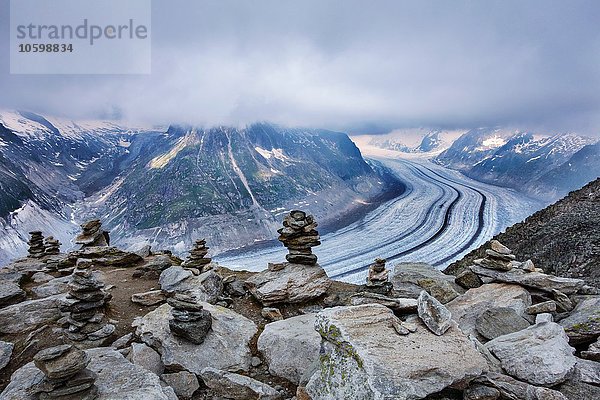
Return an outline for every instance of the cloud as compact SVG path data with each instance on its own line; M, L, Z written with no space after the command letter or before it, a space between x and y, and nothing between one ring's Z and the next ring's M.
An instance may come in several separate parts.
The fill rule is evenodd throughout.
M485 125L512 124L557 130L600 132L600 34L594 16L600 14L600 3L593 1L454 1L358 1L350 0L310 1L211 1L157 0L153 1L152 50L152 74L148 76L9 76L7 59L0 70L1 106L79 117L118 114L126 118L153 123L243 124L263 119L289 125L315 126L356 131L384 131L394 127L419 126L470 127ZM0 24L4 41L8 36L8 1L2 0Z

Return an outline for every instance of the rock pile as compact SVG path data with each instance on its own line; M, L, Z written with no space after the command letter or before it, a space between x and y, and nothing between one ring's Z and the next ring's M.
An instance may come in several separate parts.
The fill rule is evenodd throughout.
M37 396L40 400L52 399L63 400L71 399L90 400L97 398L97 389L94 383L96 379L97 375L86 368L90 360L87 354L83 351L76 348L71 345L62 345L43 350L37 353L34 357L34 364L44 373L44 379L30 388L30 393Z
M44 246L44 238L41 231L33 231L28 233L32 236L31 237L28 243L30 248L28 249L29 255L28 257L33 258L40 258L44 256L45 249Z
M110 243L109 235L108 232L101 229L101 225L102 225L100 220L90 220L81 225L82 233L77 236L74 242L82 245L82 249L87 247L104 246L108 246Z
M492 240L490 243L490 249L486 249L486 258L475 260L474 263L483 267L503 271L510 271L513 267L512 261L516 260L516 256L512 254L511 250L496 240Z
M211 262L211 258L204 257L207 255L209 247L206 246L206 239L200 239L195 242L194 248L190 251L190 255L187 259L182 265L187 268L197 268L202 269L203 267Z
M366 285L368 289L373 289L377 291L389 292L392 290L393 286L391 282L389 282L389 272L386 268L386 259L377 258L373 264L369 268Z
M103 291L104 284L93 275L90 268L91 262L83 260L77 263L77 268L73 273L69 288L68 299L74 299L74 302L70 303L62 308L62 311L66 311L70 313L66 319L64 325L68 339L78 343L78 347L89 347L88 345L100 344L109 338L115 330L115 326L108 323L104 314L104 309L111 296Z
M45 250L45 254L50 255L56 255L60 253L60 245L61 245L60 241L56 239L52 236L48 236L45 240L44 246Z
M299 210L293 210L284 218L283 225L284 227L278 230L279 236L278 240L282 242L288 249L289 253L286 257L287 261L298 264L309 265L315 265L317 262L317 256L312 253L312 248L321 244L319 233L315 229L318 225L313 216Z
M183 293L177 293L172 297L166 300L172 308L171 313L173 317L169 322L169 327L172 333L196 344L202 344L205 338L209 332L212 326L212 318L210 312L204 309L202 305L198 303L194 297Z

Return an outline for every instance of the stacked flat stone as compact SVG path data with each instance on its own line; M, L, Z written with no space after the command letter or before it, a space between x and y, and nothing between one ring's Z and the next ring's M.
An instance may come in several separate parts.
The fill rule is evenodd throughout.
M77 236L74 242L82 245L81 249L89 247L102 246L107 246L110 244L109 233L101 229L101 221L96 219L86 222L81 225L82 233Z
M187 268L200 268L200 269L211 262L211 258L204 257L207 255L209 247L206 246L206 239L200 239L195 241L194 248L190 251L190 255L187 259L182 265Z
M52 236L50 236L45 239L44 248L45 246L45 254L50 255L55 255L60 253L60 245L61 245L60 241L56 239Z
M30 394L42 400L47 400L51 399L60 400L92 400L98 397L98 391L94 383L97 377L95 373L86 368L90 360L88 355L83 351L71 345L62 345L43 350L37 353L34 357L34 364L44 373L44 378L29 390Z
M89 347L88 345L101 343L109 337L115 330L115 326L108 323L104 314L104 309L111 296L103 291L104 284L93 275L90 268L92 262L85 260L79 260L69 283L69 293L67 298L76 300L66 306L61 310L69 313L64 325L67 338L77 343L82 347Z
M482 267L503 271L508 271L512 269L513 265L512 261L516 260L516 256L512 254L511 250L496 240L492 240L490 243L490 249L486 249L486 258L475 260L474 263Z
M32 236L31 237L28 243L29 245L28 253L29 253L28 257L33 258L40 258L44 256L45 249L44 246L44 238L41 231L33 231L28 233Z
M321 244L318 231L315 229L318 225L313 216L298 210L293 210L284 218L283 227L277 231L280 235L278 239L288 248L289 253L286 257L287 261L291 263L307 265L316 265L317 261L317 256L312 253L312 248Z
M166 300L172 308L171 312L174 319L169 321L169 326L172 333L189 341L196 344L202 344L205 338L209 332L212 326L212 318L210 312L204 310L202 305L198 303L194 297L183 293L177 293L172 297Z
M389 272L386 268L386 259L376 258L374 263L370 265L366 284L367 289L378 292L385 293L389 292L393 289L393 284L389 280Z

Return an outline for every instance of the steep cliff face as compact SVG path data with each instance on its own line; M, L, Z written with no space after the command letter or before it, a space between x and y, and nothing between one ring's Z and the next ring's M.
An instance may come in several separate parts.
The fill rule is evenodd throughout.
M600 234L598 228L600 224L600 178L579 189L556 203L532 215L522 222L510 227L503 233L499 234L495 238L513 249L518 259L532 259L536 266L543 268L547 272L567 277L582 278L597 287L600 282ZM452 264L447 268L446 272L453 273L466 266L471 265L473 260L484 256L485 245L470 253L461 260Z

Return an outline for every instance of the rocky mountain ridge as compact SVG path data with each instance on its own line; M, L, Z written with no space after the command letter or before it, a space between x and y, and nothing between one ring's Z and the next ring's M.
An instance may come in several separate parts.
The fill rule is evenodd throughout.
M511 247L519 257L532 260L538 266L548 273L566 277L581 278L596 286L600 284L600 236L597 231L600 223L600 178L571 193L564 198L544 209L535 213L524 221L508 228L494 238ZM482 257L485 253L485 247L481 247L468 254L461 260L447 267L446 272L455 274L472 264L473 260Z
M493 128L480 128L471 130L458 139L446 150L435 158L436 162L447 167L461 171L471 178L484 182L514 188L535 197L550 201L554 201L600 176L600 165L597 157L599 148L597 140L573 134L565 134L549 135L509 129Z
M233 271L209 261L204 240L199 240L185 262L166 251L154 251L148 247L135 254L104 245L96 246L86 241L78 252L39 254L40 235L36 231L32 256L18 261L0 272L0 368L4 368L1 400L33 400L39 397L116 399L125 392L131 398L166 400L267 399L321 400L374 398L447 400L566 399L597 398L600 394L600 349L598 344L600 291L582 280L542 273L530 260L521 260L500 242L492 241L485 256L459 276L446 275L426 264L397 264L389 274L384 260L375 260L365 286L331 281L317 262L318 235L314 218L298 210L286 215L281 238L295 261L297 245L306 241L304 264L274 261L262 272ZM82 289L90 281L89 297ZM83 227L100 226L95 221Z

